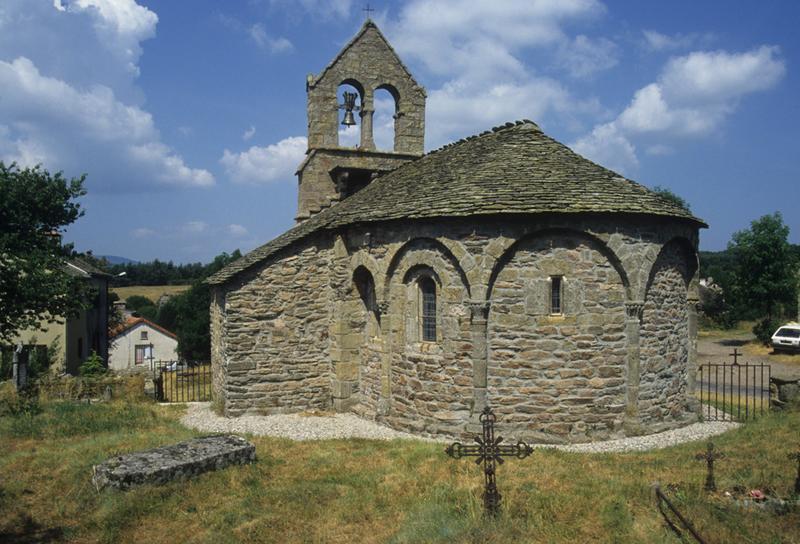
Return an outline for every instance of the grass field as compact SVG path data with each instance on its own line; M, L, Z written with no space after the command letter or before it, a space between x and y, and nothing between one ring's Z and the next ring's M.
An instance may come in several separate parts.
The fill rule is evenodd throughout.
M161 286L138 286L116 287L110 288L110 291L115 293L119 296L120 300L125 300L130 297L136 295L144 296L157 304L160 297L165 294L170 295L178 294L188 290L190 286L186 285L163 285Z
M714 440L727 457L717 463L717 483L721 494L708 495L701 490L706 464L692 458L705 444L694 443L654 452L621 454L577 454L541 449L525 460L514 460L499 467L498 485L503 497L503 512L497 520L482 519L480 495L483 479L479 467L469 460L452 461L443 454L443 445L417 441L333 440L303 443L271 438L253 438L259 460L251 466L236 467L160 487L147 486L126 492L109 491L98 494L90 483L92 465L116 454L172 443L196 434L177 423L182 408L137 404L113 403L92 405L48 404L40 414L0 417L0 541L29 542L43 540L82 542L211 542L494 543L567 542L662 543L681 542L667 529L656 509L651 484L657 481L670 489L670 497L710 543L800 543L800 511L778 516L758 511L740 511L721 495L724 490L760 488L785 496L792 485L797 465L785 457L800 437L800 413L771 415Z

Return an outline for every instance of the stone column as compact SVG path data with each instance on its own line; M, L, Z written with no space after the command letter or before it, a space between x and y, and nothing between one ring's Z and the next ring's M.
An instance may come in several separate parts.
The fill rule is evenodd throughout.
M360 149L374 150L375 146L373 136L373 118L374 112L373 101L373 97L370 95L364 97L360 114L361 118Z
M472 420L470 424L480 425L478 419L482 411L487 404L488 344L488 316L490 305L489 301L469 301L467 305L470 312L470 330L472 339L473 387L473 401Z
M391 317L389 313L389 301L382 301L377 304L380 320L380 327L382 344L381 381L381 390L380 397L377 408L378 415L383 416L389 414L391 394L391 364L392 350L391 327Z
M623 425L627 435L639 435L640 429L639 408L638 404L639 396L640 372L640 332L644 301L631 301L625 303L626 315L626 334L627 342L626 365L626 403L625 416Z
M697 373L697 343L699 298L688 298L687 303L688 327L687 374L687 402L690 409L698 412L700 408L699 403L695 396Z

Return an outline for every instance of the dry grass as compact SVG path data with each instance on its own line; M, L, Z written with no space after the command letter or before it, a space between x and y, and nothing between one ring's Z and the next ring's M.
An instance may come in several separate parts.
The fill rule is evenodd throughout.
M116 287L110 288L110 291L115 293L119 296L120 300L125 300L130 297L136 295L143 296L156 303L162 295L174 295L179 294L189 289L190 285L164 285L160 286L136 286Z
M251 466L236 467L160 487L147 486L129 491L96 493L90 485L91 466L114 454L176 442L194 434L177 423L179 408L115 403L92 406L49 404L41 414L24 418L0 417L0 540L21 540L24 531L40 530L71 542L272 542L445 543L594 542L667 543L680 541L667 530L655 507L650 484L657 481L672 488L671 498L710 542L800 542L800 511L781 516L739 510L721 496L701 492L705 465L692 457L704 445L695 443L649 453L589 455L540 450L525 460L513 460L499 468L498 480L504 507L498 520L481 518L480 492L483 478L477 465L467 460L453 461L444 455L442 445L412 441L334 440L302 443L270 438L253 438L259 460ZM722 491L736 487L768 489L785 496L793 482L795 466L786 458L787 448L795 447L800 431L800 413L772 415L725 435L714 441L728 456L718 463L717 482Z

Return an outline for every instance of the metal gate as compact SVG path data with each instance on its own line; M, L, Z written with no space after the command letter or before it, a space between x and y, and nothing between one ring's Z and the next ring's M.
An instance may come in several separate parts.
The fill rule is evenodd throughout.
M735 363L708 363L700 366L698 387L703 419L713 421L747 421L768 413L770 404L770 387L771 367L767 364L741 364Z
M212 383L211 366L207 364L194 364L175 361L153 361L153 377L155 385L155 397L160 402L195 402L211 400Z

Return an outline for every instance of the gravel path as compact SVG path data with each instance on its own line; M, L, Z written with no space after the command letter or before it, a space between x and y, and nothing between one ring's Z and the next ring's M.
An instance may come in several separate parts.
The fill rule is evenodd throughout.
M352 414L336 414L312 415L291 414L264 416L243 416L236 418L224 418L213 413L209 403L193 403L188 405L187 412L180 421L188 427L205 432L227 432L287 438L298 441L349 438L358 438L388 440L397 438L441 442L449 442L453 439L437 439L425 438L392 429ZM705 422L693 424L683 428L645 436L590 443L560 446L542 445L536 447L561 449L566 451L597 453L635 451L658 449L686 442L703 440L738 427L738 423L724 422Z

